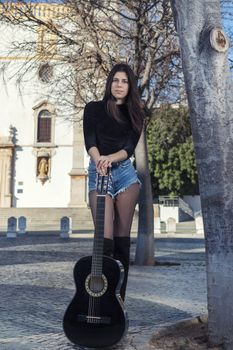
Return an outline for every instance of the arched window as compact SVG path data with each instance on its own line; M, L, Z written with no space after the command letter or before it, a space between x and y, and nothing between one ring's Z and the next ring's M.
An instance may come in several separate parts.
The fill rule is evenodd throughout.
M37 137L37 142L51 142L51 132L52 116L50 112L48 110L44 109L39 112L38 118Z

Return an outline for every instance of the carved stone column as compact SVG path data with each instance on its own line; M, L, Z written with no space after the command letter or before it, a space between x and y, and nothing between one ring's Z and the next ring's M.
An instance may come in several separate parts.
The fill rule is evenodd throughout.
M0 207L4 207L8 208L12 206L12 175L13 149L14 145L11 137L0 137Z
M87 207L86 196L86 189L87 175L84 166L84 160L85 156L84 151L84 143L82 123L75 122L73 128L74 135L73 138L73 168L69 174L71 178L71 185L70 200L69 207Z

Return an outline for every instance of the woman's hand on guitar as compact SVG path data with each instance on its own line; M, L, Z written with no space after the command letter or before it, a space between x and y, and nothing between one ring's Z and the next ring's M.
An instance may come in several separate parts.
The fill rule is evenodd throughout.
M108 156L100 156L96 165L97 172L101 175L103 176L107 175L107 169L112 166L112 161L110 157Z

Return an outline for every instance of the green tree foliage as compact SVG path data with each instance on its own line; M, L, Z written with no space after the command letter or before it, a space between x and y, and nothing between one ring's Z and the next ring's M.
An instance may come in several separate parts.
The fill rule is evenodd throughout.
M147 134L148 132L149 164L153 187L153 194L155 198L160 194L173 196L178 195L190 194L192 195L198 193L198 179L197 175L196 164L190 125L188 111L186 107L182 106L175 108L169 105L165 105L153 111L153 117L148 127Z

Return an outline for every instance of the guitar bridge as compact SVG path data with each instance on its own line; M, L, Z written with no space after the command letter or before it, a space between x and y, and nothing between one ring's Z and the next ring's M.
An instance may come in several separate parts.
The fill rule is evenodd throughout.
M101 324L110 324L111 322L111 318L107 316L96 316L80 315L81 314L77 315L77 320L84 323L88 323Z

